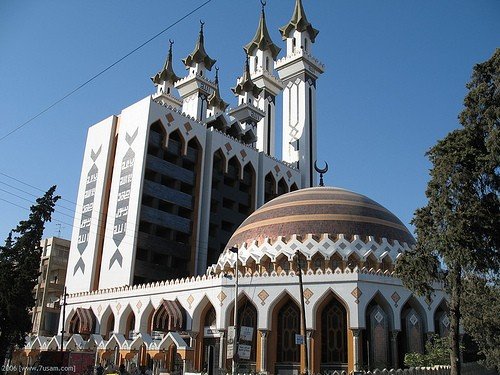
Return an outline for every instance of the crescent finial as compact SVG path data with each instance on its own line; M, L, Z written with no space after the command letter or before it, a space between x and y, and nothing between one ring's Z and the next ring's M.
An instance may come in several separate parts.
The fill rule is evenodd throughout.
M325 167L321 169L317 166L317 159L314 163L314 168L316 172L320 174L320 179L319 186L324 186L323 176L328 170L328 164L325 160Z

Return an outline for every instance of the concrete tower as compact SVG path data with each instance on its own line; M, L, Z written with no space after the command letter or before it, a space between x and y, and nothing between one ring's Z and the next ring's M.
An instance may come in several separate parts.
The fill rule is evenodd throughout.
M163 67L163 69L154 76L151 79L157 88L157 93L152 97L161 101L162 103L173 106L175 108L182 108L182 101L178 98L174 96L172 92L174 85L180 78L175 74L173 70L172 57L172 46L174 42L171 39L167 58Z
M199 37L195 47L192 53L182 60L188 71L188 75L184 78L176 82L175 86L179 91L179 93L183 100L182 107L183 112L199 121L204 121L207 114L207 105L208 98L216 89L216 83L206 78L206 70L210 71L216 60L211 59L205 51L203 29L204 23L201 22Z
M218 69L216 66L215 85L215 89L212 93L207 99L207 117L212 117L224 112L227 108L229 104L224 101L221 97L220 94L218 76Z
M244 71L242 77L237 80L237 85L232 90L235 95L238 99L238 106L228 113L240 122L244 133L242 140L245 144L251 144L254 148L257 140L257 124L261 121L264 116L264 111L260 110L256 105L256 101L260 98L260 95L263 90L260 88L252 81L249 66L249 58L247 54Z
M301 187L315 186L316 176L313 165L316 158L316 80L324 70L324 65L312 56L312 47L318 32L307 20L301 0L296 0L294 12L290 21L280 29L283 38L286 42L286 56L276 62L275 67L285 86L283 98L283 146L282 157L284 161L295 164L301 172Z
M274 63L281 49L274 44L270 37L266 24L264 7L266 3L262 3L262 8L261 15L258 27L254 37L244 48L250 60L250 69L252 81L262 90L255 102L256 106L266 114L259 122L257 126L257 141L256 148L271 156L275 156L275 127L276 119L275 98L280 93L283 88L283 84L278 78L273 75L274 67Z

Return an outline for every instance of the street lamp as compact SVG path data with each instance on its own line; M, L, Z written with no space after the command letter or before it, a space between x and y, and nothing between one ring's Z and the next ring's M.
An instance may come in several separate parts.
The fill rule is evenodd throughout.
M237 375L237 366L238 344L238 336L237 323L238 313L237 315L238 310L237 306L238 298L238 273L239 275L238 268L238 247L233 247L228 250L236 254L235 271L235 285L234 308L234 334L233 345L232 368L232 375Z
M300 293L301 307L301 323L302 328L301 333L303 337L305 350L305 373L309 375L309 360L308 345L306 335L306 318L305 309L304 294L302 276L302 270L300 262L300 252L298 249L296 252L297 259L297 263L299 280Z
M61 367L60 371L62 374L62 369L64 366L64 343L65 323L65 312L66 304L67 292L66 287L65 285L63 293L62 310L62 317L61 338L60 348L61 358Z

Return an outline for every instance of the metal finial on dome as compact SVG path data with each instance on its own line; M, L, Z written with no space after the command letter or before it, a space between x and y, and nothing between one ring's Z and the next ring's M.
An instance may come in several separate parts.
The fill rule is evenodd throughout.
M267 1L264 0L260 0L260 2L262 6L262 10L264 10L264 7L267 5Z
M319 186L324 187L323 175L328 171L328 165L326 161L325 162L325 167L322 169L320 169L317 165L317 159L314 163L314 168L316 172L320 174L320 179Z

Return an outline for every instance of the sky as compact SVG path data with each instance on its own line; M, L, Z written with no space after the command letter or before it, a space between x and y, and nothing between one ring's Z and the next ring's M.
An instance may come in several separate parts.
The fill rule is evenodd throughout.
M258 24L261 5L259 0L213 0L14 133L6 135L124 56L205 2L192 0L146 1L4 0L0 2L0 139L0 244L20 220L26 219L33 201L55 183L61 197L51 222L46 227L45 236L71 237L73 218L87 130L91 126L156 91L150 79L163 66L170 38L174 40L174 68L178 76L186 76L181 59L193 50L199 30L199 20L205 21L205 46L209 56L217 60L222 98L235 107L236 101L231 91L243 69L244 57L242 47L252 39ZM488 59L500 45L500 0L422 0L302 0L308 19L320 31L311 53L327 66L317 83L318 162L328 161L330 168L325 178L326 185L342 187L368 196L389 209L409 227L414 211L426 203L425 193L430 165L425 152L449 132L460 126L457 119L474 64ZM277 30L291 19L294 0L268 0L265 8L267 24L274 43L283 48L279 57L284 57L284 44ZM282 123L277 115L278 135ZM281 102L278 98L277 112L281 112Z

